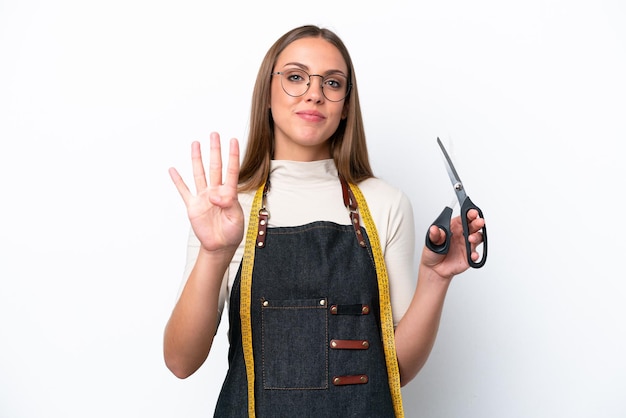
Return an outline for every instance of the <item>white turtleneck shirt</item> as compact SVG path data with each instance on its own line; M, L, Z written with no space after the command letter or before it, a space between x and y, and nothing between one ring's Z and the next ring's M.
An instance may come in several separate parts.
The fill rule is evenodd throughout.
M266 198L266 207L270 213L269 227L299 226L317 221L327 221L345 225L351 225L348 211L343 202L342 191L336 167L332 159L307 162L276 160L271 161L270 178L271 186ZM414 259L415 255L415 236L412 206L407 196L400 190L377 178L370 178L357 184L365 199L377 231L389 278L390 294L394 323L397 324L406 311L412 298L415 285ZM237 249L223 280L219 300L219 318L229 298L232 286L244 253L245 239L251 207L255 192L239 193L239 200L244 212L245 221L244 238ZM187 251L187 260L184 275L183 286L194 265L199 249L199 241L190 230Z

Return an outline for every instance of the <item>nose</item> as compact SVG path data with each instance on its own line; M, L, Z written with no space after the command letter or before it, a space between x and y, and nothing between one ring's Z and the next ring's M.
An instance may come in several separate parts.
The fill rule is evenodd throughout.
M316 102L322 101L324 97L323 92L323 88L322 84L323 80L323 76L314 74L315 75L309 75L309 80L307 93L307 100L313 100ZM320 77L320 82L316 83L313 79L313 77Z

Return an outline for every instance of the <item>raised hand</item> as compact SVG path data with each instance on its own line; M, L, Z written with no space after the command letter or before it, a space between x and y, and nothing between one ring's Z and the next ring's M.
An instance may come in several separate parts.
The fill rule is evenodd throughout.
M426 266L432 268L436 273L442 277L451 277L461 273L468 269L469 265L467 261L466 249L461 220L458 216L450 220L450 226L452 234L449 250L447 254L438 254L425 247L422 256L422 263ZM482 241L481 229L485 226L485 220L479 217L479 213L474 208L467 212L467 218L470 232L469 239L472 251L472 260L476 261L480 255L476 252L476 248ZM429 230L429 238L434 244L439 245L445 241L445 231L432 224Z
M170 168L169 173L186 206L189 219L194 232L204 250L212 252L221 251L234 251L242 240L244 228L244 215L238 200L237 192L239 169L239 147L237 139L230 139L229 156L224 182L222 178L222 163L220 135L214 132L210 136L209 180L208 185L203 163L200 142L192 142L192 165L196 194L191 192L176 169Z

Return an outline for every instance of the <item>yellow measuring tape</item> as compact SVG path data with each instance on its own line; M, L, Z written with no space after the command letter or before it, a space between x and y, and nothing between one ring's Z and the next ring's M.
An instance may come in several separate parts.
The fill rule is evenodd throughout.
M249 418L255 418L255 399L254 394L255 380L253 350L251 324L251 295L252 273L254 265L256 239L258 232L258 223L255 217L259 212L262 206L263 191L266 184L263 184L256 192L252 205L247 232L243 259L242 264L240 299L240 309L241 327L243 351L247 377L248 406Z
M402 400L399 370L395 347L395 336L390 297L388 276L384 259L380 246L380 243L377 231L366 202L358 186L350 184L350 187L353 192L358 204L359 211L369 237L377 273L379 296L381 328L390 390L396 418L403 418L404 414Z
M351 184L349 185L355 196L359 210L369 236L377 274L380 305L380 316L384 349L390 390L396 418L404 418L398 364L396 355L394 329L390 298L388 277L384 260L380 246L378 234L365 200L358 186ZM252 204L246 238L242 267L240 297L240 310L243 351L247 378L248 408L248 414L250 418L255 418L255 407L254 392L255 380L251 322L251 293L252 275L258 230L258 223L256 218L262 206L264 184L257 191Z

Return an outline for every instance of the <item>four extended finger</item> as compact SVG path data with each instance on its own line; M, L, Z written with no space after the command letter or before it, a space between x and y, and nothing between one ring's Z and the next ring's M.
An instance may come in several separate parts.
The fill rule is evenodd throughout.
M239 154L239 148L238 141L234 138L230 140L229 153L229 158L226 173L226 178L225 185L232 189L236 189L238 185L239 179L239 171L240 167Z
M220 138L219 134L213 132L210 136L210 146L209 179L209 183L211 187L218 186L222 184L222 166L221 149Z
M200 144L197 140L192 143L192 168L193 174L196 190L198 192L205 190L207 188L207 184L203 161L202 160L202 156Z

